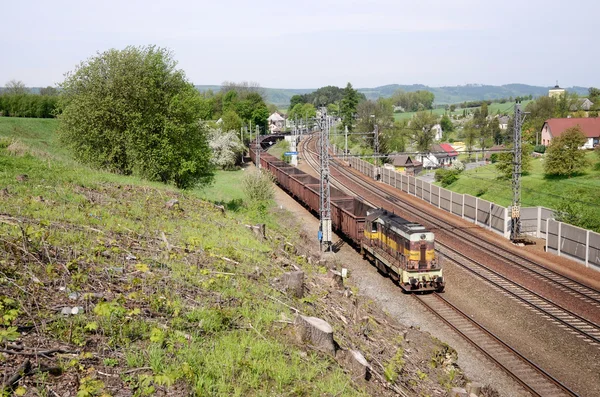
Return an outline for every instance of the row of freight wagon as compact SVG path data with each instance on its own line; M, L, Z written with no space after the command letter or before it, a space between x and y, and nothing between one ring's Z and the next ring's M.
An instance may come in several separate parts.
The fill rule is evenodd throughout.
M320 208L320 181L316 178L261 150L260 159L262 169L269 171L275 177L276 183L315 214L319 214ZM359 246L362 238L367 210L373 208L355 197L350 196L331 186L330 190L332 227L334 231L341 233ZM253 162L256 163L255 146L250 146L250 156Z

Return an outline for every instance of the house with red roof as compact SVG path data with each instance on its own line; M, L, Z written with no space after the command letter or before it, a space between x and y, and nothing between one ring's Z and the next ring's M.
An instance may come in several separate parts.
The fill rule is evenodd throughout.
M594 118L555 118L546 120L542 128L541 133L542 144L548 146L553 138L556 137L561 136L563 132L572 127L579 126L587 138L586 144L581 149L592 149L600 144L600 118L596 117Z
M448 155L448 159L449 157L450 164L454 162L456 160L458 156L458 152L448 143L440 143L439 145Z

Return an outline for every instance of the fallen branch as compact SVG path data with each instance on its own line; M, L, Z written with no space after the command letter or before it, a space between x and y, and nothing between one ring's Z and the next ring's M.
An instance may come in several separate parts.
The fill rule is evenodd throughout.
M300 313L301 312L297 309L289 305L288 305L280 300L272 296L268 295L265 295L269 298L293 310L298 313Z
M31 371L31 364L29 359L27 359L17 370L3 385L3 389L8 387L12 387L15 384L23 377Z
M48 350L40 351L32 351L34 352L19 351L8 349L0 349L0 352L10 354L17 355L21 355L31 357L44 356L48 356L56 354L79 354L79 351L70 351L58 348Z

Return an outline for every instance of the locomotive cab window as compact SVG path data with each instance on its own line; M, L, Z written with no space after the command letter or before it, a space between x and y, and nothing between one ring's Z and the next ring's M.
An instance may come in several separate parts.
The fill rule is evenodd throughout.
M376 233L377 231L377 223L375 222L374 221L371 225L371 231L372 233Z

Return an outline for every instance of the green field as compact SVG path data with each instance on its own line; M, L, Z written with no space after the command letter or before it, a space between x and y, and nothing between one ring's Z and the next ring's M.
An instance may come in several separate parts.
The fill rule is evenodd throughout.
M514 103L507 103L502 104L498 103L493 103L488 106L488 115L505 114L512 115L514 112ZM443 108L432 109L431 112L438 117L440 117L446 113L453 115L463 115L463 109L459 109L452 112L448 112ZM394 116L395 120L411 119L417 112L405 112L403 113L395 113ZM522 102L521 108L525 110L525 106L532 101L527 100ZM469 113L475 110L480 108L468 108Z

